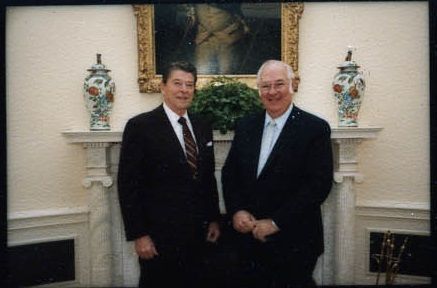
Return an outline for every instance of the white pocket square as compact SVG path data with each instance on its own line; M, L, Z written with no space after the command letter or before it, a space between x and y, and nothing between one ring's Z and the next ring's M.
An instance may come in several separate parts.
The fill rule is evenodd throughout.
M213 142L211 141L207 143L206 146L209 147L213 146Z

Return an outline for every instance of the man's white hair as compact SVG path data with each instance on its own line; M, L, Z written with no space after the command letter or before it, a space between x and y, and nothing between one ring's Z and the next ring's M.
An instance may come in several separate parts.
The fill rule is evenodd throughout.
M261 83L260 82L261 74L262 74L264 69L268 66L277 66L285 68L287 72L287 78L290 82L291 83L295 76L294 77L294 73L292 67L286 63L283 62L278 60L267 60L262 64L257 73L257 84Z

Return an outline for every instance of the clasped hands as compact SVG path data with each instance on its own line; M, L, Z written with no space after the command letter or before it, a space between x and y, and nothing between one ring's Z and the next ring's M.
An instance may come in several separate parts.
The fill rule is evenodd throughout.
M245 234L251 232L254 238L263 242L266 242L266 237L273 234L278 232L279 228L273 224L272 219L262 219L258 220L249 212L244 210L240 210L234 214L233 219L233 226L235 230L241 233Z
M135 250L138 256L143 259L148 260L153 259L154 257L159 255L158 251L152 239L149 235L145 235L135 240ZM209 223L206 239L209 242L215 243L220 235L220 228L218 222Z

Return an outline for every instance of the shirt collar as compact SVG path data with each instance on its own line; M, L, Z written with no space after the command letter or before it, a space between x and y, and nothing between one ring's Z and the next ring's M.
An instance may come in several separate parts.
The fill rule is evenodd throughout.
M288 118L292 111L293 107L293 103L291 103L287 110L280 116L274 119L278 129L281 130L285 124ZM273 120L271 116L266 112L265 113L265 120L264 127L266 127L269 122Z
M164 101L163 103L163 107L166 114L172 123L173 122L177 122L181 116L180 116L177 114L172 110L168 106ZM186 110L183 116L187 121L189 121L188 114Z

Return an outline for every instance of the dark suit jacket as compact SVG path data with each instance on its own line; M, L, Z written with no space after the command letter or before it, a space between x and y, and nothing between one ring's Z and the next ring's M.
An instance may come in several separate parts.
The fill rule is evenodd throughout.
M318 256L323 252L323 231L320 206L327 196L331 189L333 174L332 152L330 136L330 128L327 122L294 106L292 111L259 177L257 177L257 169L264 123L265 119L265 112L248 117L240 121L236 128L233 143L222 172L222 177L226 209L231 216L239 210L246 210L252 213L257 219L272 218L279 227L280 232L271 236L270 240L277 243L283 249L306 251Z
M198 178L194 180L181 145L161 105L153 111L138 115L129 120L124 131L119 164L118 183L119 198L127 240L133 240L145 235L150 235L155 242L171 245L182 245L199 236L200 226L206 222L219 219L218 199L216 181L214 175L214 156L212 142L212 131L210 125L189 114L198 147Z

